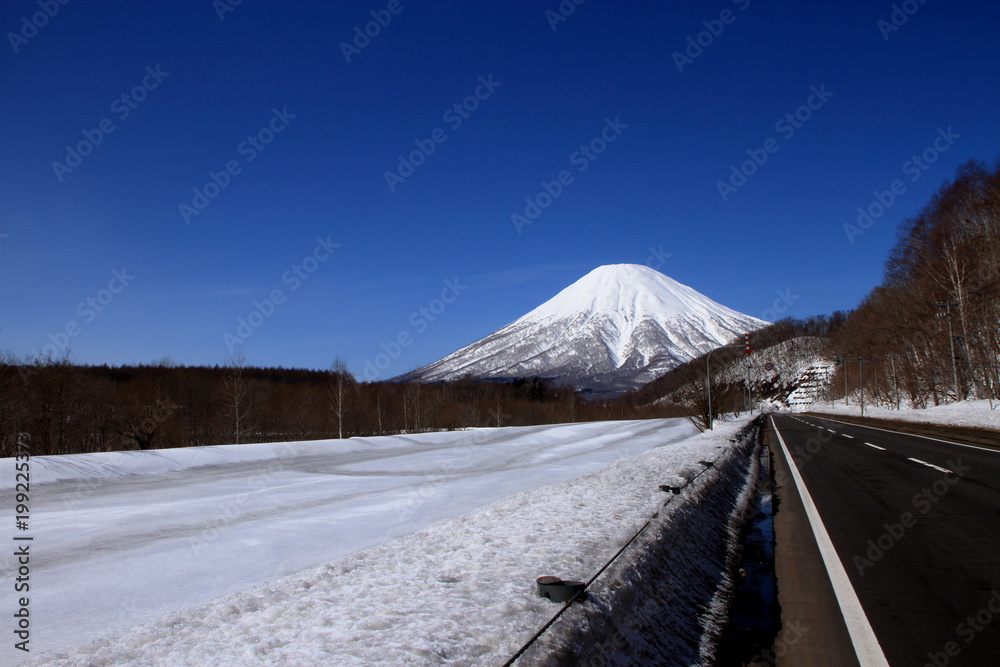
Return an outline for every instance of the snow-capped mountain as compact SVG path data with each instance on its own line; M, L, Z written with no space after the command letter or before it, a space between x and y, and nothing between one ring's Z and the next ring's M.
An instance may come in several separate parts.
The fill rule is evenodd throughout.
M534 310L493 333L429 365L396 378L401 381L447 381L466 376L501 379L538 376L601 394L615 394L640 386L676 366L746 333L767 325L765 321L735 311L644 265L621 264L598 267Z

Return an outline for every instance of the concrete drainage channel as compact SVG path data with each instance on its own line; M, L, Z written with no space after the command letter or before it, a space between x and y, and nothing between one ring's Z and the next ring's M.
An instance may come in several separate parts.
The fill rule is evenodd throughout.
M553 617L508 661L507 665L722 664L715 659L720 650L736 649L739 642L727 631L731 599L739 602L743 578L737 574L746 564L740 538L754 536L765 527L763 523L745 531L748 519L762 509L759 483L761 458L759 433L764 420L760 417L740 432L732 446L681 489L662 489L668 496L661 510L587 582L562 582L554 577L541 577L536 583L539 595L566 601ZM742 655L752 643L737 651Z

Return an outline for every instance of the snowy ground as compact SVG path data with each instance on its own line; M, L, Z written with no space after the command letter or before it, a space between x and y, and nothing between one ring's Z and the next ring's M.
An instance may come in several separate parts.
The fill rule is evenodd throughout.
M905 406L900 410L865 405L865 416L869 417L989 429L1000 431L1000 402L992 401L993 410L988 400L976 400L931 407L924 409L910 409ZM832 407L829 402L821 402L800 409L819 413L852 415L860 416L860 406L856 398L851 398L851 404L846 407L843 400L839 400Z
M663 497L656 487L699 469L697 461L716 456L736 426L723 424L715 433L688 439L694 429L681 419L497 429L312 443L225 447L32 459L32 652L69 650L72 664L369 664L373 662L481 664L498 661L548 618L551 604L532 595L532 582L542 574L587 578L654 510ZM1 663L14 664L24 657L5 643ZM5 573L14 571L10 555L0 558ZM104 644L75 648L99 637L110 637Z

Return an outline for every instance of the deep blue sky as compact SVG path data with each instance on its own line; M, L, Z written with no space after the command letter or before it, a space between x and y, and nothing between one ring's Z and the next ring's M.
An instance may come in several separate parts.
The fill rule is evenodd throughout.
M6 0L0 10L3 126L0 139L0 347L21 356L66 344L75 362L116 364L149 362L168 356L182 364L221 364L230 352L224 337L277 289L284 298L241 345L253 364L322 368L341 355L358 375L403 333L399 358L382 357L385 378L429 362L519 317L599 264L643 262L737 310L756 316L810 315L852 308L878 281L899 221L919 210L934 190L970 157L992 160L1000 151L997 3L930 0L886 39L877 22L892 18L891 2L768 3L752 0L687 3L586 1L553 29L546 15L559 1L502 3L411 1L348 63L341 47L389 1L283 2L244 0L221 20L212 1L68 3L36 31L22 23L40 11L38 1ZM907 189L865 233L850 243L843 227L898 178ZM725 202L716 184L770 138L780 148ZM440 127L447 139L393 192L384 174ZM510 219L565 169L574 179L531 225L517 230ZM188 225L179 209L232 160L235 176ZM673 57L728 8L731 23L680 73ZM907 171L903 163L933 145L940 127L959 135L926 171ZM443 113L477 91L480 77L500 83L457 128ZM793 133L775 123L809 101L813 86L833 94ZM318 247L317 238L340 245L303 282L288 274ZM572 154L600 136L608 119L627 125L594 161ZM70 172L52 166L85 138L84 129L102 141ZM272 121L281 131L259 153L242 143L271 124L275 109L295 116ZM440 297L448 279L461 287L433 322L418 313ZM150 89L132 110L120 98L145 82Z

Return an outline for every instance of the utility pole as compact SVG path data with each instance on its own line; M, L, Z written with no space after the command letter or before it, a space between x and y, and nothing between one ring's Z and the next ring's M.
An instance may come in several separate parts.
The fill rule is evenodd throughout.
M957 403L963 399L959 393L959 388L955 358L954 337L952 324L950 307L955 302L949 301L935 304L940 308L944 307L946 312L946 316L948 320L949 339L952 365L954 389Z
M743 347L744 346L735 345L737 346L724 346L711 350L708 354L706 360L706 368L707 372L706 381L706 386L708 397L708 430L714 430L714 414L712 406L711 391L711 384L710 363L711 355L716 351L720 349L731 349Z
M861 416L864 416L864 394L863 371L863 363L872 363L875 370L875 394L877 398L878 380L877 367L873 361L860 358L846 358L837 356L836 360L838 364L859 363L859 381ZM846 381L847 367L845 364L845 401L846 399Z
M750 338L750 334L746 333L744 337L745 344L746 364L747 380L746 384L747 388L747 409L750 415L753 415L752 404L752 393L750 373L750 357L751 353Z
M845 396L845 407L849 406L848 387L848 368L845 364L844 371L844 382L845 388L844 392ZM842 358L838 357L836 362L841 363L841 359Z
M899 394L897 376L895 366L895 359L898 355L894 353L889 355L890 356L893 379L894 394L896 401L896 408L898 412L901 408L900 407L900 396Z
M864 415L864 394L863 371L863 363L861 363L862 359L859 357L859 377L860 399L860 413L863 418Z

